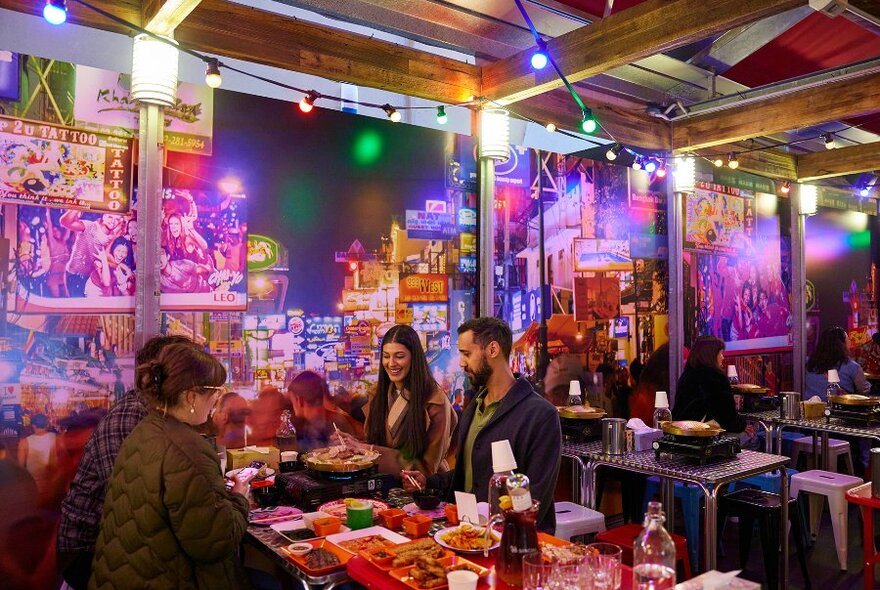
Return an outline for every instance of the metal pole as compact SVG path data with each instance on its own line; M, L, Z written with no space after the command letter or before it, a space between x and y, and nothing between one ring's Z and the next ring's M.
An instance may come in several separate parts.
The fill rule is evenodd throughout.
M793 391L803 391L806 356L806 304L805 299L806 279L804 238L805 234L805 216L800 214L800 208L801 196L800 185L795 185L791 192L790 201L791 244L792 254L791 258L792 270L791 299L792 303L792 335Z
M479 316L484 317L494 317L494 286L495 264L494 223L495 171L495 162L491 158L483 157L479 160L480 175L479 180L479 283Z
M670 402L674 403L677 380L682 371L683 362L681 356L684 341L683 292L684 287L683 262L682 204L684 193L680 193L673 190L672 175L668 175L667 186L668 247L669 257L668 324L670 353L669 358L669 369L670 373L669 386Z
M546 375L547 368L549 361L547 352L548 342L547 311L550 304L549 298L545 296L546 275L545 260L545 235L543 193L543 160L541 150L535 150L537 162L537 190L538 220L539 283L540 295L540 322L538 334L539 346L537 364L537 379L542 381Z
M161 242L156 238L161 234L162 200L162 169L164 161L164 109L158 105L142 104L140 108L139 141L138 202L138 248L136 252L136 277L135 348L140 349L148 339L160 333L161 327L159 251Z

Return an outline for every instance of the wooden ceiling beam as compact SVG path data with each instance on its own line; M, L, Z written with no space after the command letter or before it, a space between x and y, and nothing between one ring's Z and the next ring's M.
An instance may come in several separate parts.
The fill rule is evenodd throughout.
M142 22L147 23L144 28L159 35L172 36L175 30L200 2L200 0L143 0L142 9Z
M866 17L875 21L880 19L880 3L876 0L849 0L848 9L858 15Z
M880 111L880 74L871 74L817 87L808 88L785 95L752 102L705 115L698 115L673 122L673 149L678 152L697 150L746 139L773 134Z
M738 152L737 159L739 163L738 170L777 180L795 181L797 177L796 157L779 149L767 149L755 151L742 151L752 149L754 145L742 144L725 144L714 147L710 150L696 151L697 155L713 161L718 154L725 154L731 152Z
M802 155L797 158L797 173L799 181L806 182L824 179L851 174L856 174L880 170L880 142L865 144L821 151Z
M561 70L572 83L633 62L787 10L806 4L806 0L649 0L608 17L589 25L547 41L548 51L555 59ZM530 66L530 56L534 49L528 49L510 57L483 67L483 95L502 104L512 103L564 86L552 67L536 72Z

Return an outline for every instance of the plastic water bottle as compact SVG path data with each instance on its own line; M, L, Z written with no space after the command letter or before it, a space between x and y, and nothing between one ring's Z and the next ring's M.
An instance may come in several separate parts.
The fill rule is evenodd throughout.
M507 479L515 475L514 470L518 467L508 440L503 440L492 442L491 447L493 459L493 474L490 479L488 493L488 500L490 507L490 516L498 514L501 514L500 503L500 497L508 494L507 485Z
M663 525L665 519L660 502L650 502L645 516L644 529L634 541L633 552L633 590L672 590L676 583L676 552L673 540Z
M840 380L838 372L836 369L828 369L827 376L828 384L826 388L826 402L829 401L831 396L837 396L842 394L842 389L840 385Z
M569 389L568 406L579 406L583 404L583 400L581 392L581 386L579 380L571 380L569 385Z
M727 374L728 380L731 385L735 385L739 384L738 373L735 365L727 365Z
M655 408L653 416L653 428L658 429L660 428L660 422L672 420L672 415L669 406L667 392L663 391L657 391L655 394Z
M524 512L528 510L532 507L532 502L529 479L525 474L515 473L506 478L506 486L508 494L511 499L512 509L516 512Z

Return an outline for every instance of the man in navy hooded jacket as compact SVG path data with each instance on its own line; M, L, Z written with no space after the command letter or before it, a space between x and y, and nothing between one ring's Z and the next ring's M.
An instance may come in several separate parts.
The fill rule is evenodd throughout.
M496 318L484 317L467 321L458 328L460 364L477 393L474 398L465 408L460 419L455 471L433 475L428 481L421 472L403 471L402 478L406 489L416 489L410 479L441 489L448 489L451 498L454 490L474 493L479 501L488 501L488 483L493 473L491 442L505 439L509 441L518 466L516 471L529 477L532 498L540 502L538 529L553 534L555 527L554 494L560 465L562 436L557 410L533 389L527 379L515 377L509 363L512 346L512 333L507 324Z

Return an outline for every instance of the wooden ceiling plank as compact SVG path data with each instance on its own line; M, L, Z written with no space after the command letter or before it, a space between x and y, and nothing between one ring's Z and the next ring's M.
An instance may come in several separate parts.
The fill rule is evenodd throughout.
M849 0L848 9L856 14L875 21L880 18L880 3L876 0Z
M548 41L548 51L572 83L633 62L790 9L806 4L805 0L648 0L633 7ZM529 61L533 49L528 49L510 57L483 67L483 95L503 104L511 103L561 87L563 84L551 67L537 72L532 70Z
M764 136L880 111L880 74L872 74L814 88L809 88L786 95L749 103L717 112L673 122L673 149L678 152L696 150L755 137Z
M199 3L202 0L144 0L142 7L142 22L147 23L144 28L159 35L172 36L177 26L179 26Z
M742 151L751 149L755 146L743 144L725 144L703 152L697 152L697 155L703 156L712 161L718 153L738 152L737 159L739 163L738 170L777 180L795 181L797 177L796 170L796 156L778 149L764 149L756 151Z
M824 179L851 174L856 174L880 170L880 142L870 143L805 154L797 158L797 173L799 181L806 182Z

